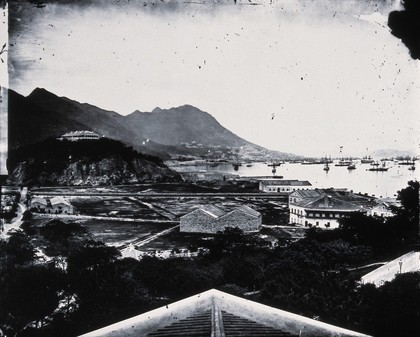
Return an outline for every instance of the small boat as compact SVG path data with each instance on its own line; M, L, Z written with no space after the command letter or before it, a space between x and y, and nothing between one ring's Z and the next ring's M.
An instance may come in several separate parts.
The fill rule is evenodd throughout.
M330 162L325 156L325 161L323 170L327 172L330 170L329 163Z
M267 164L267 166L272 167L272 173L275 174L276 172L276 168L277 166L281 166L282 163L278 162L278 163Z
M348 170L352 170L356 169L356 167L354 163L350 163L347 167Z

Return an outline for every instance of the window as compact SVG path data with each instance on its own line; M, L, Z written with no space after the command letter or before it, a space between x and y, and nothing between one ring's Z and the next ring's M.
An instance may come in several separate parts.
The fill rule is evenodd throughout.
M321 216L324 217L327 215L324 213L322 213Z
M320 217L320 214L319 213L315 213L315 217Z

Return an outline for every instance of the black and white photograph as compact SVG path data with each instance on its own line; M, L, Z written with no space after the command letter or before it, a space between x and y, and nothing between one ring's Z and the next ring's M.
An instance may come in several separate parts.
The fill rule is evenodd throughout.
M414 337L420 332L420 223L419 219L420 99L420 1L410 0L0 0L0 337L258 337Z

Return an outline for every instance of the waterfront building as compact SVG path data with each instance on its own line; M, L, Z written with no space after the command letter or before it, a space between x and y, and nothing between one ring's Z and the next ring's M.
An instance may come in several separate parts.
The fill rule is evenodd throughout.
M75 131L69 132L61 136L59 139L62 140L76 141L81 140L98 140L100 136L96 133L92 131L88 131L84 130L85 131Z
M213 289L201 293L127 319L85 334L80 337L133 337L141 336L158 337L181 336L252 336L295 337L301 336L324 337L340 336L345 337L368 337L370 336L349 330L255 302Z
M360 212L367 213L370 208L376 204L374 199L366 196L358 195L344 189L339 190L335 189L314 189L310 190L299 190L295 191L289 195L289 223L300 225L307 227L332 228L338 228L339 224L338 220L343 217L347 216L353 212Z
M233 228L237 227L246 232L253 232L261 230L262 221L262 217L260 213L245 205L236 208L229 212L226 212L218 207L213 205L204 205L191 212L186 214L180 218L180 232L189 232L215 234L219 231L222 231L229 227Z
M259 183L259 190L263 192L282 193L289 194L296 190L307 189L312 187L312 184L308 181L293 180L289 180L277 179L273 178L271 179L261 179Z

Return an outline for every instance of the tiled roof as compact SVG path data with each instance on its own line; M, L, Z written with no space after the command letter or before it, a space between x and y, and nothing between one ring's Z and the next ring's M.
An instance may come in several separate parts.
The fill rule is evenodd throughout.
M374 200L371 198L355 194L349 191L330 189L316 189L312 190L300 190L293 192L290 196L291 200L290 204L293 205L303 207L307 209L319 209L324 210L328 209L341 210L349 210L354 211L361 210L365 208L369 208L376 204ZM293 201L293 198L297 198L302 199L297 202Z
M45 198L35 197L36 198L32 198L31 201L31 205L35 203L37 203L47 206L47 204L48 204L46 199Z
M54 197L50 199L51 205L61 204L65 204L69 206L71 206L69 202L61 196L54 196Z
M300 336L304 332L302 336L323 337L339 336L344 337L361 337L365 335L308 318L231 295L217 290L212 289L207 291L165 306L91 332L82 336L87 337L168 337L173 336L184 337L188 336L205 337L261 336L270 337Z
M158 329L154 332L147 335L149 337L162 337L181 336L179 337L188 336L203 337L207 337L211 336L211 319L212 313L210 309L206 311L201 313L197 313L191 316L169 325Z
M209 204L208 205L200 206L199 209L207 214L208 214L213 217L217 218L224 215L225 213L224 211L216 206Z
M253 217L257 217L262 216L260 215L262 214L257 211L246 205L243 205L232 211L239 211L244 213Z
M196 212L198 210L199 210L213 217L214 218L219 218L233 212L242 212L247 214L253 217L259 217L261 214L255 210L248 206L244 205L238 207L231 211L227 213L218 207L214 205L210 204L202 206L201 206L196 210L192 212Z
M310 189L306 190L298 190L293 192L290 196L290 197L307 198L316 198L325 195L323 191L318 189Z
M354 210L352 211L362 210L362 207L358 205L352 203L328 196L325 196L308 203L304 206L307 209L326 210L330 209L331 210Z

